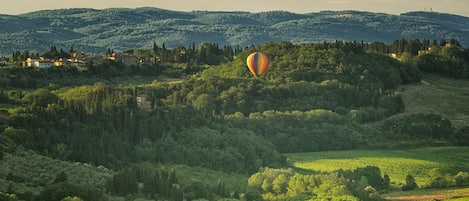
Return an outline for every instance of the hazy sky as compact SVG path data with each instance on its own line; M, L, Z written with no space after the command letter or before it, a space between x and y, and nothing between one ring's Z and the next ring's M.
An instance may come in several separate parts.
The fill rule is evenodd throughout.
M258 12L276 10L284 10L299 13L303 13L316 12L324 10L357 10L398 14L410 11L430 11L450 13L460 15L469 16L469 0L1 0L0 14L19 14L38 10L62 8L95 8L99 9L121 7L133 8L140 7L156 7L166 9L184 11L203 10L218 11L241 11Z

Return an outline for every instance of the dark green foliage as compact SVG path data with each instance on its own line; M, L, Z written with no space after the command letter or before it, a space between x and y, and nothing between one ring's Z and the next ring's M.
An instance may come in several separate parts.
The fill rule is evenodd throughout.
M460 187L469 185L469 173L467 172L458 172L456 176L455 177L455 185L456 187Z
M284 152L302 152L324 150L338 150L352 148L362 143L359 139L352 136L361 134L355 133L357 128L355 122L350 122L344 117L330 111L322 110L310 110L312 111L301 112L297 111L291 112L286 112L266 111L262 113L252 113L247 117L233 115L230 118L236 125L245 127L263 136L274 144L279 151Z
M246 201L262 201L263 199L262 200L262 196L259 192L249 191L251 192L247 192L245 195L245 197Z
M363 168L358 168L353 171L352 176L348 176L347 178L354 178L358 180L362 177L366 177L367 179L368 184L370 185L377 190L384 190L388 188L389 188L389 180L387 183L385 180L381 175L381 172L378 167L372 166L368 166Z
M30 106L30 110L39 110L44 109L49 105L57 103L58 99L58 97L57 96L46 89L38 89L33 92L29 93L27 93L22 99L23 101Z
M421 70L425 72L443 74L452 77L460 79L469 78L469 56L468 51L455 44L447 43L449 45L441 48L434 48L427 54L422 55L418 57L417 65Z
M206 199L210 200L213 199L211 194L208 190L208 188L202 183L196 181L189 184L185 188L185 198L188 200L202 199Z
M378 192L388 189L390 184L390 179L388 175L381 176L381 172L379 168L374 166L367 166L362 168L356 168L354 171L350 170L344 171L340 169L339 174L350 180L348 184L348 187L354 195L358 197L361 200L384 200L380 197Z
M138 188L137 178L134 172L130 171L122 171L122 172L115 174L112 179L111 179L107 185L107 189L110 193L123 196L130 194L132 194L137 193L139 189Z
M20 200L29 201L33 201L35 197L35 195L30 191L25 191L27 192L18 193L17 196Z
M453 128L450 121L438 115L434 114L409 114L411 115L406 115L392 118L385 121L383 127L386 130L391 132L394 137L403 139L416 139L420 138L437 139L450 139L453 135Z
M156 199L161 199L170 198L176 200L183 200L183 195L181 185L178 181L175 171L157 167L149 164L139 164L127 169L123 170L118 173L111 179L107 182L106 187L110 194L125 196L126 195L135 195L141 192L147 196ZM139 187L138 183L144 184L142 188ZM185 189L185 192L193 192L189 189Z
M402 186L402 190L405 191L413 190L417 188L418 187L413 176L409 175L407 175L406 178L406 183Z
M0 132L0 153L9 153L13 152L16 148L17 144L11 139L7 136Z
M88 201L106 201L107 197L103 193L98 190L94 188L82 186L77 185L65 182L61 182L63 183L58 183L46 186L40 193L36 198L37 201L60 201L64 198L71 196L77 196L82 199Z
M385 111L385 115L389 116L400 113L404 111L405 107L404 103L400 95L401 94L395 93L397 94L391 94L386 96L380 97L378 105L379 105L379 107L384 109Z
M32 142L32 136L27 130L23 129L19 129L11 127L6 127L1 134L4 135L10 139L14 141L14 143L23 145L30 146ZM5 144L5 146L8 146L8 144Z
M463 145L465 146L469 145L469 126L465 126L455 131L455 143L459 145Z
M432 188L443 188L451 186L453 186L453 180L454 180L452 176L448 174L444 174L440 169L436 168L434 168L428 172L428 174L430 178L430 182L429 187Z
M169 162L185 164L192 166L200 166L230 172L238 172L240 171L253 172L264 166L281 166L285 164L285 158L278 154L272 145L261 138L248 131L235 128L214 128L203 127L184 130L179 133L173 133L153 143L147 141L136 147L137 152L136 158L144 161L165 162Z
M20 199L18 199L18 197L14 194L12 194L0 192L0 200L3 201L20 201Z
M54 180L54 184L55 183L67 182L68 180L68 176L65 171L60 171L62 172L59 172L56 176Z
M391 182L391 180L388 174L384 174L383 177L383 185L387 188L389 188L389 186Z

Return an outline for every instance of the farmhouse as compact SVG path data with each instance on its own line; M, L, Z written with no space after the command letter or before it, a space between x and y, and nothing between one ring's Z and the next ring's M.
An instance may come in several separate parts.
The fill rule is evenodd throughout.
M136 102L138 107L144 110L150 110L151 108L151 101L148 100L146 96L137 96L136 98Z
M54 66L54 62L50 60L39 60L41 61L37 61L34 63L34 67L43 68L50 68Z
M126 65L130 66L131 65L136 65L138 64L138 60L137 56L136 56L132 54L124 53L120 54L112 53L107 58L107 59L112 61L121 62Z
M67 59L67 65L73 66L77 68L78 71L82 71L87 70L86 63L92 61L90 62L97 63L102 63L103 59L101 56L94 55L90 53L80 53L76 51L72 51L71 53L70 51L70 58Z
M7 64L7 58L1 57L0 58L0 66L6 66Z
M46 59L43 57L37 58L33 58L29 57L25 62L23 62L22 66L25 67L31 67L44 68L48 68L53 67L57 65L61 65L61 61L54 61L47 59Z

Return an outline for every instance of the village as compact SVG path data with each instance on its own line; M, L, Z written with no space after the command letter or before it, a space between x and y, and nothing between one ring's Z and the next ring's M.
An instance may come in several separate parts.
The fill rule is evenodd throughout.
M69 66L76 67L78 71L83 71L88 69L86 64L91 62L97 64L105 62L106 60L111 61L118 61L124 64L129 66L138 64L138 60L137 56L132 54L122 53L118 54L114 53L107 55L104 58L103 56L90 53L81 53L77 51L73 51L69 53L70 57L66 58L51 59L43 56L39 57L28 57L25 61L21 62L21 67L26 68L34 67L37 68L45 68L58 67ZM7 61L4 61L5 66L6 65Z

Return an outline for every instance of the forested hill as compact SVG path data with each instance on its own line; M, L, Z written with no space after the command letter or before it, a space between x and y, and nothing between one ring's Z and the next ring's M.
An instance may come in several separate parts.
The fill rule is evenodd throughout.
M405 38L436 39L457 39L464 46L469 46L469 18L455 15L431 12L412 12L399 15L353 11L327 11L304 14L299 14L282 11L275 11L258 13L240 12L212 12L204 11L180 12L147 7L134 9L107 9L103 10L83 9L47 10L19 15L0 15L0 53L7 54L17 50L33 50L40 51L53 45L65 47L72 47L87 52L103 53L108 48L120 50L149 47L155 42L159 44L166 44L166 47L185 46L206 41L214 42L224 45L238 45L242 47L262 44L266 42L288 41L296 43L341 40L374 41L391 42L397 39Z
M402 183L396 177L384 177L377 167L369 167L337 173L312 175L295 174L296 169L287 169L289 162L283 153L370 149L401 149L437 146L469 146L469 116L467 82L469 75L469 50L459 46L459 41L450 41L443 45L424 40L400 40L393 44L350 42L295 44L289 42L269 43L251 47L234 54L206 43L194 52L188 48L186 61L164 48L141 50L141 55L151 58L162 55L162 62L127 66L122 61L88 62L88 71L78 71L73 65L56 68L21 68L14 64L24 59L10 61L9 65L0 68L0 184L0 200L49 201L78 200L64 197L73 195L88 201L126 200L134 198L141 200L225 200L253 201L304 200L303 195L323 199L382 201L379 193L399 188L406 189L418 188L415 182ZM455 158L454 152L444 152L449 161L463 161L457 169L445 171L429 179L428 186L441 187L469 185L467 160ZM250 74L245 62L251 52L262 52L269 56L269 70L257 78ZM398 60L389 56L389 51L400 53ZM57 55L57 50L53 49L43 55ZM467 150L463 149L459 155L466 156ZM310 183L293 183L304 179ZM169 77L179 80L167 82ZM446 162L441 167L452 167ZM409 169L406 164L398 167ZM418 168L419 174L427 174ZM344 195L352 199L341 199Z

